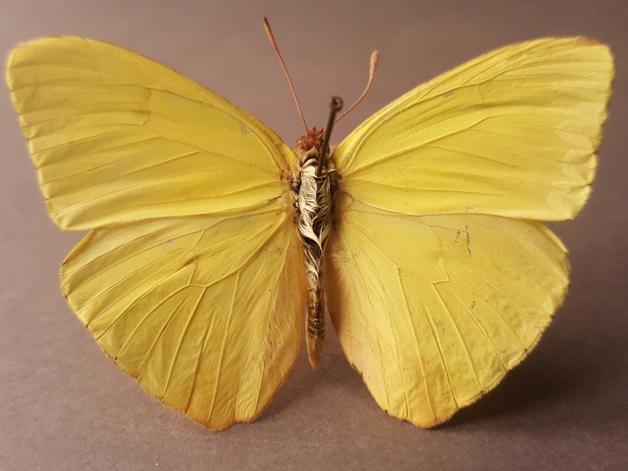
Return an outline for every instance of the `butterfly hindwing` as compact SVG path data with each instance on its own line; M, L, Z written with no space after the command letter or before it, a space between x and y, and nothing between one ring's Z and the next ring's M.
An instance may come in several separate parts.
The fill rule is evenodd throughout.
M300 247L290 220L281 206L275 205L244 217L189 216L182 218L165 218L96 229L72 250L62 266L61 275L63 289L71 306L106 353L149 392L171 407L183 411L192 419L214 429L222 429L237 421L251 421L261 413L294 363L301 344L304 283Z
M540 223L483 215L455 215L406 217L380 212L364 207L362 211L353 209L345 212L332 237L326 287L333 322L348 359L360 372L377 403L390 414L424 427L433 426L446 420L459 408L469 404L491 389L535 346L557 307L562 303L568 283L568 263L565 249L558 239Z

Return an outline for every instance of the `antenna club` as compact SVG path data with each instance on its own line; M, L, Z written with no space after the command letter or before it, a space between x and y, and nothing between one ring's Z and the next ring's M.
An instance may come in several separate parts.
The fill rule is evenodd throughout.
M269 21L267 17L263 17L263 25L268 38L274 48L277 46L276 43Z
M371 75L374 73L377 67L379 60L379 52L378 50L374 50L371 54L370 61L370 69Z
M334 124L336 121L336 114L342 109L343 101L339 96L333 96L330 103L330 113L326 129L325 130L322 144L318 158L318 164L316 170L316 177L320 177L322 173L327 156L331 134Z

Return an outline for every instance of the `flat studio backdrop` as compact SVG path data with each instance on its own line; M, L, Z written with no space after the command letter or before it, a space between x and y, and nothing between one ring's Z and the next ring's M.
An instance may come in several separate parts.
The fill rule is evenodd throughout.
M170 66L253 113L293 147L302 130L287 88L262 28L262 16L270 17L310 123L323 127L332 93L351 101L363 88L370 51L380 51L379 72L367 100L333 131L335 144L372 113L415 86L478 55L504 45L537 37L585 35L610 45L615 57L616 76L592 196L576 221L551 225L570 250L572 270L569 295L536 350L493 391L440 427L427 431L392 419L376 406L359 376L346 361L330 325L322 367L312 372L303 353L273 402L258 421L215 433L185 419L149 396L109 361L72 313L59 290L58 265L82 234L60 232L49 220L8 93L0 101L2 155L0 171L0 394L0 468L7 471L29 469L225 469L622 469L628 463L624 446L628 437L628 361L625 353L628 337L626 274L628 267L628 195L625 127L628 120L628 32L628 4L624 1L491 1L347 2L85 1L69 0L54 2L27 0L0 4L0 48L5 56L16 43L43 36L72 34L117 43Z

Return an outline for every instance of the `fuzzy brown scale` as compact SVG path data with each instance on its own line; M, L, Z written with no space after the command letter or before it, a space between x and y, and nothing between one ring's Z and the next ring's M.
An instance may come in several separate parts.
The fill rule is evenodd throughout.
M306 344L309 362L313 369L317 367L322 356L325 332L325 303L322 285L322 267L326 243L331 227L331 216L336 174L328 155L322 148L324 132L313 128L297 142L297 153L300 163L300 169L292 184L297 212L297 225L299 237L303 248L307 287L306 306ZM325 153L320 175L316 176L321 152Z

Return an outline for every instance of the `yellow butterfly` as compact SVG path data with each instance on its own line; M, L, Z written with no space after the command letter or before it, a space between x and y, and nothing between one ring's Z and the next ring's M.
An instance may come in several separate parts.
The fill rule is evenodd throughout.
M507 46L481 56L414 89L371 116L329 154L329 136L342 102L335 98L326 132L309 127L294 151L256 118L175 71L123 48L86 38L44 38L16 46L9 57L6 77L51 218L62 229L91 231L68 255L61 268L61 285L69 304L106 353L152 395L214 431L259 417L295 363L305 329L310 362L315 367L320 359L326 306L348 360L361 374L376 403L391 415L425 428L440 424L496 386L535 346L565 296L569 282L566 247L541 221L571 220L588 200L613 72L613 61L608 46L579 37L541 39Z

